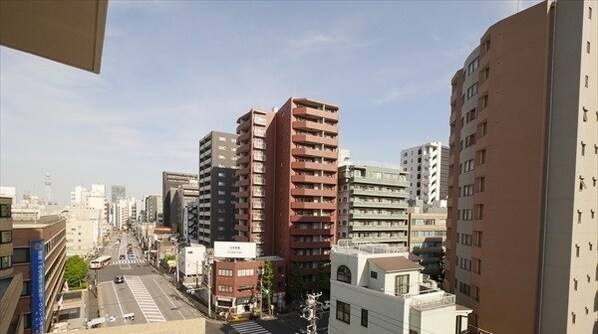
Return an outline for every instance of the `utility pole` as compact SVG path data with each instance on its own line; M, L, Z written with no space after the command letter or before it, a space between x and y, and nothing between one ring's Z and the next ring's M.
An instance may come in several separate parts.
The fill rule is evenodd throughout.
M302 333L309 334L317 334L317 321L320 319L316 315L318 306L321 302L318 302L318 298L323 294L318 292L317 294L307 294L307 299L305 308L301 317L309 321L309 325L308 325L306 330L301 330Z
M211 319L211 297L212 279L212 275L213 255L213 251L214 250L210 249L206 251L206 260L205 260L207 267L208 283L207 281L208 301L208 315Z

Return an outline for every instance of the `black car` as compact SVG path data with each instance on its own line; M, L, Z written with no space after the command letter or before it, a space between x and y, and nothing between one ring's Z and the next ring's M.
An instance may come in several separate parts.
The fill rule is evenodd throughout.
M126 257L124 254L122 254L119 256L119 260L123 260L127 258Z
M123 283L124 283L124 276L116 276L114 277L114 281L116 284Z

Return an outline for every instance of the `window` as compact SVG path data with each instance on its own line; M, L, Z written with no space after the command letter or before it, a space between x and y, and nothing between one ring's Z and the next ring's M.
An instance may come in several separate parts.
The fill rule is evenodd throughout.
M377 276L378 278L377 272L373 271L370 271L370 277L376 279L377 279Z
M487 133L487 122L484 121L478 125L477 133L480 138L485 136Z
M586 122L587 120L587 114L588 110L585 106L582 108L583 112L583 121Z
M368 310L366 309L361 309L361 326L366 327L367 329L368 325Z
M460 292L466 296L470 296L470 285L466 284L462 282L459 282L459 292Z
M591 21L592 17L592 7L588 7L588 19L590 19Z
M218 285L218 291L223 292L233 292L233 287L229 285Z
M12 231L10 230L6 231L0 231L0 244L5 243L11 243L12 241Z
M0 269L4 269L11 268L12 266L11 256L3 256L1 257L0 258Z
M480 298L479 287L472 285L471 288L472 299L479 302Z
M7 204L0 204L0 218L10 218L11 216L11 206Z
M481 247L482 245L482 232L480 231L473 231L473 245L476 247Z
M479 66L479 58L480 57L476 58L468 65L467 74L469 75L473 73Z
M225 276L232 277L233 275L233 270L231 269L218 269L218 276Z
M483 75L482 80L484 81L488 79L489 79L489 67L486 67L483 72Z
M410 275L407 274L403 275L397 275L395 278L395 293L396 295L400 295L409 293L409 276Z
M485 177L480 177L476 179L475 182L476 185L475 190L476 193L484 192L485 186Z
M576 244L575 246L576 250L576 257L579 257L580 251L580 246Z
M467 221L471 221L473 216L472 214L473 210L471 209L463 209L462 212L462 220Z
M474 120L475 120L476 116L476 109L473 109L468 112L467 111L466 118L466 123L468 123Z
M476 155L477 165L481 165L485 163L486 159L486 150L484 149L480 150L479 150Z
M489 102L488 100L488 96L487 94L483 96L482 97L480 103L481 101L481 109L483 109L487 107Z
M30 295L30 281L23 281L23 285L22 290L20 295L21 297Z
M254 276L254 269L241 269L237 271L237 276Z
M589 55L590 53L591 43L588 41L587 40L586 47L586 51Z
M29 248L14 248L12 262L15 263L26 263L30 262L30 252Z
M481 260L476 258L472 258L473 265L473 269L474 273L481 274Z
M470 146L475 144L475 134L471 134L465 138L465 146L466 148Z
M467 90L467 94L466 95L467 99L469 99L474 96L478 93L478 83L474 83L474 84L470 86Z
M586 144L582 141L581 142L581 155L584 156L585 154L585 148Z
M347 303L337 300L336 319L346 323L350 325L350 318L351 312L350 314L351 305Z
M350 285L351 281L351 273L348 267L343 265L339 267L337 271L337 280L341 282L349 283Z
M482 220L484 216L484 204L477 204L473 207L475 207L475 212L476 220Z
M585 75L584 84L587 89L589 85L589 76L587 75Z
M474 193L474 185L467 185L463 186L463 196L472 196Z

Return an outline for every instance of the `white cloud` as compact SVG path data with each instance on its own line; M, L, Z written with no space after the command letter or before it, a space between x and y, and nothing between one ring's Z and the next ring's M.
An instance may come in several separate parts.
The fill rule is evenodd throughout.
M419 89L415 87L411 86L412 87L408 87L394 88L390 89L381 97L375 100L373 104L379 105L388 104L386 103L396 102L406 97L414 95L419 93Z

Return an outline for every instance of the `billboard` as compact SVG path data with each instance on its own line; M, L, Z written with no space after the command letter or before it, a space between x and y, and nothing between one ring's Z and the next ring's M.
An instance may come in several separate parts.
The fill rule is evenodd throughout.
M256 259L256 243L252 242L228 242L214 241L214 257L219 258L249 258Z
M31 280L30 284L31 300L31 316L32 334L41 334L45 333L45 244L44 240L32 240L30 243L30 258Z

